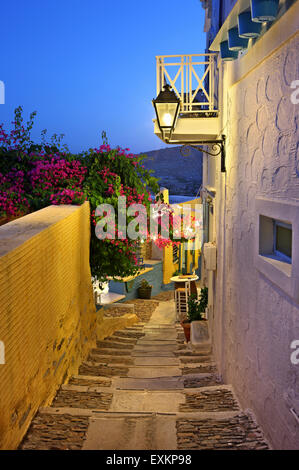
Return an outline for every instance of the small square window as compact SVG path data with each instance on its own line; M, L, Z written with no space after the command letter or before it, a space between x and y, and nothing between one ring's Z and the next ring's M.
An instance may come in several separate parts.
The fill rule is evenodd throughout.
M274 220L274 253L279 256L283 257L287 262L291 262L292 258L292 225L284 223L280 221Z
M299 244L294 242L297 241L299 236L299 201L281 201L259 197L256 200L256 220L255 243L256 248L255 265L258 271L297 303L299 304Z
M259 254L286 263L292 263L292 225L286 222L260 215L260 226L259 249Z
M179 250L178 246L173 246L173 264L176 264L179 260Z

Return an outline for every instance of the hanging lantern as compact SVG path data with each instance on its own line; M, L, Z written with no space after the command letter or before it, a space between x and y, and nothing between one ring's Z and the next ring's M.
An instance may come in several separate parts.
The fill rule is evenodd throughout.
M179 113L180 105L180 100L177 96L175 92L171 89L171 85L167 84L164 87L163 91L160 91L159 95L152 101L155 109L158 125L161 131L163 138L169 140L173 131L174 130Z
M235 51L239 51L247 48L249 39L240 37L238 27L235 27L228 30L228 41L229 49Z
M265 22L274 21L276 17L278 12L279 0L251 0L251 10L252 20L255 22Z
M229 49L228 41L224 41L220 43L220 55L222 60L226 61L230 61L234 60L238 58L238 51L234 51Z
M262 26L262 24L258 22L253 22L251 17L251 13L249 10L238 15L238 20L239 36L243 38L254 38L259 36L261 32Z

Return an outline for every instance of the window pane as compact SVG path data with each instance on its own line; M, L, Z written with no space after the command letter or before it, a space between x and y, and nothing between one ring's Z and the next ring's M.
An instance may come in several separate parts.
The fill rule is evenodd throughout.
M179 258L179 250L177 246L174 246L173 249L173 262L174 264L178 262Z
M291 258L292 254L292 230L283 226L279 225L276 225L276 250Z

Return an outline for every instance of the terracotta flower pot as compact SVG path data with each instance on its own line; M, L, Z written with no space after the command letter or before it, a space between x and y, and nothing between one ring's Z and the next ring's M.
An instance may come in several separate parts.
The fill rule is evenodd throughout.
M186 342L190 342L190 331L191 323L188 323L182 322L181 325L183 327L186 340Z

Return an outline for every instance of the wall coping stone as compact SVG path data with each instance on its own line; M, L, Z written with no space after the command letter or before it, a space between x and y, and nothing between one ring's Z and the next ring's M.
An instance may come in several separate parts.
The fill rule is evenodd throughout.
M13 250L44 230L66 218L72 214L77 210L79 210L80 206L68 205L52 205L24 216L8 223L4 225L0 226L0 258Z

